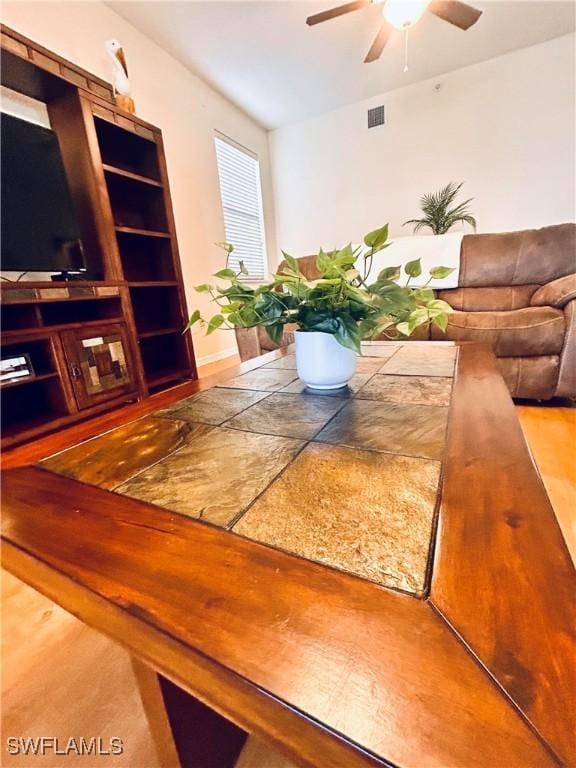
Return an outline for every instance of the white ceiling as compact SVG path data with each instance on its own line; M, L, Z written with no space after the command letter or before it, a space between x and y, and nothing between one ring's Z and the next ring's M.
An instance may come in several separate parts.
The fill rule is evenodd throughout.
M394 31L380 60L371 64L363 64L363 59L380 25L381 6L367 8L310 28L304 23L307 15L342 4L346 0L290 1L281 0L177 2L132 0L128 2L108 1L109 6L267 128L273 128L302 119L412 83L441 75L452 70L574 31L576 6L573 2L506 0L487 0L471 3L484 11L477 24L465 32L427 13L410 33L409 72L403 73L403 34Z

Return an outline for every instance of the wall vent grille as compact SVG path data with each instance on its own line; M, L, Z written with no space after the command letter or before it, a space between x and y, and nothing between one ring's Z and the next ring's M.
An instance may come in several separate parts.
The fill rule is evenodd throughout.
M369 108L367 113L368 121L368 129L384 125L385 123L385 109L384 104L370 109Z

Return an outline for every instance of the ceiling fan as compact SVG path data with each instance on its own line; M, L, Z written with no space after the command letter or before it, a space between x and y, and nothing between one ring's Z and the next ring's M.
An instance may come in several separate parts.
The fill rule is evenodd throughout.
M482 11L458 0L353 0L355 1L312 15L306 19L306 23L311 26L324 22L348 13L368 7L375 4L381 4L384 20L364 60L365 63L370 63L380 58L391 32L389 24L401 31L406 31L417 23L424 13L428 11L445 21L458 27L463 30L469 29L481 17Z

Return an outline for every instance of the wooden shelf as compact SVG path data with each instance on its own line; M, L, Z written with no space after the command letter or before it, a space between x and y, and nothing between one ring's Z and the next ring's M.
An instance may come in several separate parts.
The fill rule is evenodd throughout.
M116 232L150 237L164 238L168 239L171 237L170 233L166 232L143 229L130 227L120 226L115 226Z
M147 380L149 387L153 388L169 382L181 379L189 378L189 372L184 369L175 369L169 370L165 369L163 370L159 370L152 375L147 376Z
M136 173L108 164L103 164L103 168L105 172L126 178L138 182L156 187L163 187L162 182L152 178Z
M8 331L4 331L2 335L2 343L13 343L14 339L45 335L49 332L51 333L63 330L71 330L77 328L82 328L96 326L100 326L111 323L123 323L125 318L121 315L116 317L109 317L92 320L41 326L27 329L21 329Z
M56 372L50 372L48 373L41 374L30 377L19 379L12 381L8 381L0 383L0 390L3 390L11 388L45 380L52 378L57 378L59 374Z
M138 333L138 339L144 339L159 336L172 334L177 333L182 333L183 328L173 327L168 328L164 328Z
M28 299L22 299L14 302L6 301L4 302L4 306L14 306L34 304L45 304L62 302L71 303L69 302L91 301L119 299L119 295L112 294L110 295L73 296L63 296L52 298L43 298L39 297Z
M32 417L19 419L17 423L9 425L3 424L2 434L4 439L7 443L11 442L13 438L26 439L40 433L44 432L48 429L57 427L61 424L66 422L68 415L64 413L55 411L50 411L41 415L36 415Z
M187 314L161 131L105 101L108 92L101 82L60 59L53 68L50 51L39 54L31 41L15 40L28 66L9 54L1 75L3 84L47 103L81 230L89 279L73 284L60 279L1 284L3 302L0 309L1 341L4 356L28 354L35 376L0 383L3 403L2 446L12 446L81 420L93 414L170 387L196 375L190 333L182 334ZM69 357L83 353L82 340L109 335L120 335L130 376L130 387L91 394L81 379L72 378ZM117 290L102 296L95 288L118 286ZM41 288L68 288L59 292L41 294ZM103 188L94 188L95 177Z
M144 288L165 287L176 286L178 285L177 281L173 280L168 280L164 281L133 281L129 282L129 288Z

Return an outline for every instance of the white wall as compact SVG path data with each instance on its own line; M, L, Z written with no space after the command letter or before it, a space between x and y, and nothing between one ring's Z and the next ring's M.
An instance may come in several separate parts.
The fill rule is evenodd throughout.
M450 181L465 181L464 193L475 198L472 207L481 232L513 230L575 220L574 35L569 35L453 72L439 78L399 89L309 120L277 129L271 135L278 246L298 256L353 241L359 242L363 234L388 221L393 236L410 235L410 227L401 228L402 221L417 217L420 194L438 189ZM387 124L380 128L366 130L366 109L385 103Z
M273 203L267 132L118 15L100 2L3 2L2 21L10 27L109 81L111 76L103 45L108 38L117 37L125 47L137 113L140 117L160 127L163 131L176 225L189 307L205 306L206 299L194 293L191 286L207 281L211 273L222 267L222 252L212 244L225 238L220 200L213 134L216 129L230 136L260 157L268 252L275 255ZM194 334L195 355L203 362L236 350L233 334L224 330L206 338L201 330Z

